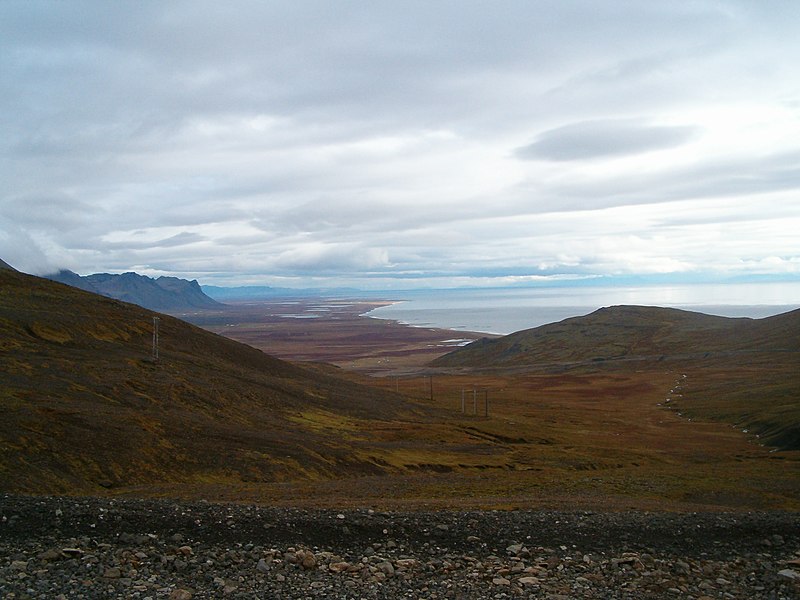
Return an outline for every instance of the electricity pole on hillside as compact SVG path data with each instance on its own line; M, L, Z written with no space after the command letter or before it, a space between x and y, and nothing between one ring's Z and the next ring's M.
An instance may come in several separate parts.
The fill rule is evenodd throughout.
M153 317L153 333L152 356L152 360L157 363L159 356L159 350L158 346L159 338L159 325L160 317Z

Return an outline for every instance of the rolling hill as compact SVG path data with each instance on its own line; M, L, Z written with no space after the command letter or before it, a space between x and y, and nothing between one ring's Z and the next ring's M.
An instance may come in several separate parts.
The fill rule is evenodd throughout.
M441 367L496 368L610 361L684 359L748 352L800 352L800 310L758 320L746 318L728 318L669 308L624 306L600 309L586 316L569 318L562 321L492 339L484 338L437 359L431 365Z
M384 472L386 467L354 453L358 440L343 440L345 425L363 419L415 420L414 411L423 411L392 393L373 389L275 359L256 349L213 334L166 315L157 315L140 307L4 268L0 273L0 371L3 375L0 398L3 417L0 421L0 490L39 493L92 493L105 488L126 488L170 483L276 481ZM159 359L153 360L153 317L160 317Z
M206 295L196 280L190 281L174 277L161 276L156 279L130 272L117 275L104 273L81 276L71 271L63 270L57 273L45 276L50 280L57 281L77 288L138 305L152 310L169 311L197 308L219 308L224 306Z
M759 436L766 443L782 449L800 449L800 310L761 319L727 318L668 308L629 306L616 306L597 310L590 314L493 339L482 339L439 358L431 363L435 367L473 372L578 371L661 367L691 373L690 379L665 397L665 403L688 417L722 421Z

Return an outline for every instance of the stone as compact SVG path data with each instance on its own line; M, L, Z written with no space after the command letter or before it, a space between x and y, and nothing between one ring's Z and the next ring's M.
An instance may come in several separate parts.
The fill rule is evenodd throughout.
M395 565L399 568L406 569L413 569L419 566L419 562L415 559L408 558L404 559L399 559L395 561Z
M784 569L778 572L778 576L784 579L794 581L800 580L800 573L792 569Z
M517 583L524 586L530 586L537 585L541 582L538 578L531 576L525 576L517 579Z
M690 565L684 561L679 561L675 562L676 571L682 574L688 575L691 571Z
M297 561L301 566L305 570L311 570L317 568L317 561L315 556L313 552L309 550L301 550L296 553L296 557Z
M11 564L11 569L17 571L21 571L23 572L27 570L28 565L27 561L18 560L14 560Z
M328 568L331 572L335 573L339 573L347 571L350 568L351 564L345 561L341 561L339 562L334 562L329 564Z
M499 586L510 586L511 583L510 580L504 577L495 577L492 581L493 584Z
M177 550L178 553L184 556L190 556L194 553L191 547L187 545L186 545L179 547Z
M222 590L223 595L229 595L235 592L238 588L238 587L235 583L231 582L226 582Z
M105 569L103 577L110 579L117 579L121 577L121 569L118 567L110 567Z
M64 558L64 554L60 550L54 549L49 549L38 554L39 560L51 561L55 561Z
M385 575L389 577L393 576L395 572L393 565L389 561L384 561L377 564L376 566L379 571Z
M193 596L192 592L185 589L179 588L172 591L169 596L169 600L191 600Z
M264 558L261 558L258 562L256 567L257 571L261 572L262 573L267 573L271 570L268 564Z
M507 553L514 555L518 555L522 550L524 546L522 545L524 544L512 544L506 548Z

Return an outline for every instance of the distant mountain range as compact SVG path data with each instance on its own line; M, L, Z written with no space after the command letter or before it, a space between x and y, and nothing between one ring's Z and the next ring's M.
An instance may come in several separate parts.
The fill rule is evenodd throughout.
M161 311L180 310L195 308L219 308L223 305L206 295L196 280L190 281L174 277L159 277L155 279L130 272L118 275L105 273L82 276L68 270L63 270L45 277L51 280L66 284L77 288L134 304L153 310Z

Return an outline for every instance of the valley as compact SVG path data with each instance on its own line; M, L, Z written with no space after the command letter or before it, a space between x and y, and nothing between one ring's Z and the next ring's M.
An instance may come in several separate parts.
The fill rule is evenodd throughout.
M117 497L170 497L296 506L399 509L524 508L565 507L611 510L800 510L800 454L795 445L797 398L796 352L791 349L796 318L782 315L776 329L765 319L772 342L747 355L746 364L717 337L714 356L686 359L670 313L638 314L639 330L624 316L624 334L615 333L614 313L603 312L605 344L621 348L636 330L641 356L628 353L623 360L595 360L597 347L565 353L565 340L548 337L548 359L526 366L522 353L492 370L489 357L474 369L457 357L508 339L485 340L448 355L464 339L479 335L413 327L361 317L374 303L358 300L285 300L176 314L226 338L165 315L161 316L159 360L150 357L153 313L126 303L3 269L0 302L5 383L1 398L6 418L0 428L4 452L0 464L0 489L14 493L95 495ZM674 356L652 351L647 339L674 345ZM747 336L742 329L732 339L744 345ZM703 318L678 314L680 320ZM714 327L728 326L715 317Z
M600 354L580 320L581 344L556 334L537 347L538 329L509 339L484 340L449 354L473 334L417 328L361 317L374 303L358 300L296 300L159 315L131 304L0 268L0 406L0 592L8 597L159 597L177 599L275 597L447 598L451 597L612 598L713 597L796 598L800 557L800 453L796 445L798 398L795 314L741 328L728 340L706 333L711 351L686 340L670 314L641 314L638 327L608 311L598 332L614 354ZM152 353L154 318L159 319L159 354ZM530 362L528 352L539 349L544 359ZM509 364L490 358L496 347ZM746 340L763 340L755 352Z
M272 504L293 505L304 498L318 506L351 506L511 508L574 506L600 508L692 509L797 508L800 495L800 453L791 442L781 451L767 445L743 422L754 408L753 394L765 393L765 405L772 397L782 401L758 411L763 427L789 441L798 421L796 354L749 356L750 369L742 369L735 355L682 357L648 356L618 361L581 360L578 355L548 357L541 365L478 369L440 364L452 349L445 341L482 335L414 327L360 317L369 305L355 301L321 302L283 300L248 304L226 313L209 311L183 316L209 329L291 360L318 360L339 366L338 375L403 396L411 403L441 410L447 420L437 423L345 422L328 415L307 415L323 429L347 432L353 453L391 469L392 477L372 476L349 480L302 481L295 486L238 486L235 490L213 489L223 499L269 497ZM742 389L748 389L750 401L742 405ZM729 390L738 390L739 400L730 399Z

